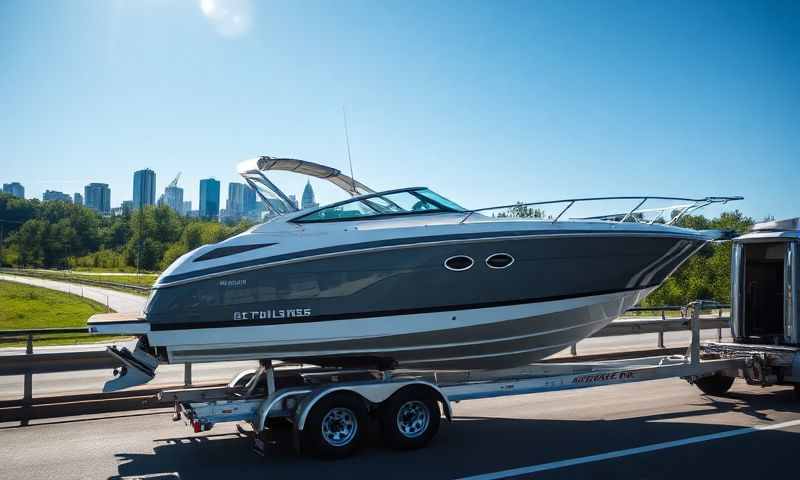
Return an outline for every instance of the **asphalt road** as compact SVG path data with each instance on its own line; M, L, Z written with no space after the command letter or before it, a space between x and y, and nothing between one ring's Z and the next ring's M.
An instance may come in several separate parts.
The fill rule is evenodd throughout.
M540 470L536 478L674 478L678 477L743 478L793 471L800 439L800 401L795 400L791 388L775 387L764 389L737 381L729 398L704 396L680 379L462 402L454 406L456 416L452 423L443 422L438 437L424 450L396 453L373 442L353 457L332 463L297 456L290 451L271 449L265 459L250 452L248 439L237 435L233 425L221 424L205 434L192 434L182 422L172 423L169 411L130 412L123 414L39 420L24 428L14 424L0 424L0 478L54 479L150 478L167 479L272 478L415 478L505 478L516 473ZM771 430L740 430L752 426ZM657 445L655 452L643 447Z

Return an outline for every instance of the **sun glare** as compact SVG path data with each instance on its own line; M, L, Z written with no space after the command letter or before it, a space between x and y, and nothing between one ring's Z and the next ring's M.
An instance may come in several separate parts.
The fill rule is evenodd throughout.
M198 4L203 14L220 34L227 37L236 37L245 34L250 28L252 16L250 0L199 0Z

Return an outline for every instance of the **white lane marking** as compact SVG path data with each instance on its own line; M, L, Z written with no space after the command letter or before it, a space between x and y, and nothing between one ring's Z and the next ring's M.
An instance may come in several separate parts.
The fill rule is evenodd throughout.
M717 433L690 437L683 439L604 453L551 462L472 476L464 477L459 480L489 480L529 474L566 467L656 451L692 444L750 434L756 432L782 429L800 425L800 419L772 425L760 425Z

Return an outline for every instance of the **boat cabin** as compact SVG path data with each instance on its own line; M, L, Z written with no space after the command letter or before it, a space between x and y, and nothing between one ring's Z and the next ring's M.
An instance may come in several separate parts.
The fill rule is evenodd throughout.
M731 280L732 292L731 324L734 340L739 343L800 346L800 309L798 303L800 276L800 259L800 218L754 224L750 232L735 239L733 244Z

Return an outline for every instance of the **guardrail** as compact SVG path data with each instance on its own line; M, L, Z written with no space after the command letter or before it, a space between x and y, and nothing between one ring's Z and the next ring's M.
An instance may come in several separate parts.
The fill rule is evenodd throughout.
M660 320L642 320L621 318L613 322L592 336L599 337L632 334L658 333L657 340L657 348L665 349L664 336L665 332L681 331L690 329L688 314L688 306L661 306L657 307L633 307L625 312L660 312ZM702 301L702 310L717 310L717 317L701 317L701 329L717 329L717 341L723 340L722 328L730 328L730 318L723 316L724 310L730 308L730 304L724 304L714 301ZM676 318L668 318L665 312L680 311L681 317ZM577 356L577 344L571 346L571 356Z
M63 281L103 287L128 289L148 293L152 288L138 285L127 284L118 282L111 282L81 278L80 274L64 274L64 278L56 278L54 277L63 273L55 270L50 274L34 270L3 268L0 268L0 273L44 279L44 280Z
M0 406L22 407L26 412L33 404L33 374L121 368L122 364L118 362L104 350L76 352L46 353L34 353L34 338L52 334L88 333L87 328L47 328L24 330L0 330L0 341L16 338L24 339L26 343L24 354L0 356L0 376L24 375L23 397L20 401L0 402ZM669 318L665 314L669 311L681 311L683 307L673 307L636 308L640 311L661 311L661 319L621 319L613 322L598 332L592 337L602 337L652 333L658 333L656 353L651 349L647 352L655 355L659 351L667 352L664 343L664 333L690 330L690 319L685 316ZM718 329L718 339L722 339L722 329L729 327L729 318L722 315L725 305L714 304L713 308L720 310L716 315L700 317L701 329ZM192 364L187 362L184 366L184 387L192 387ZM119 395L99 394L91 395L95 401L102 398L117 399ZM574 344L571 349L573 360L577 357L577 348ZM28 416L20 419L26 424ZM134 392L138 399L142 392Z

